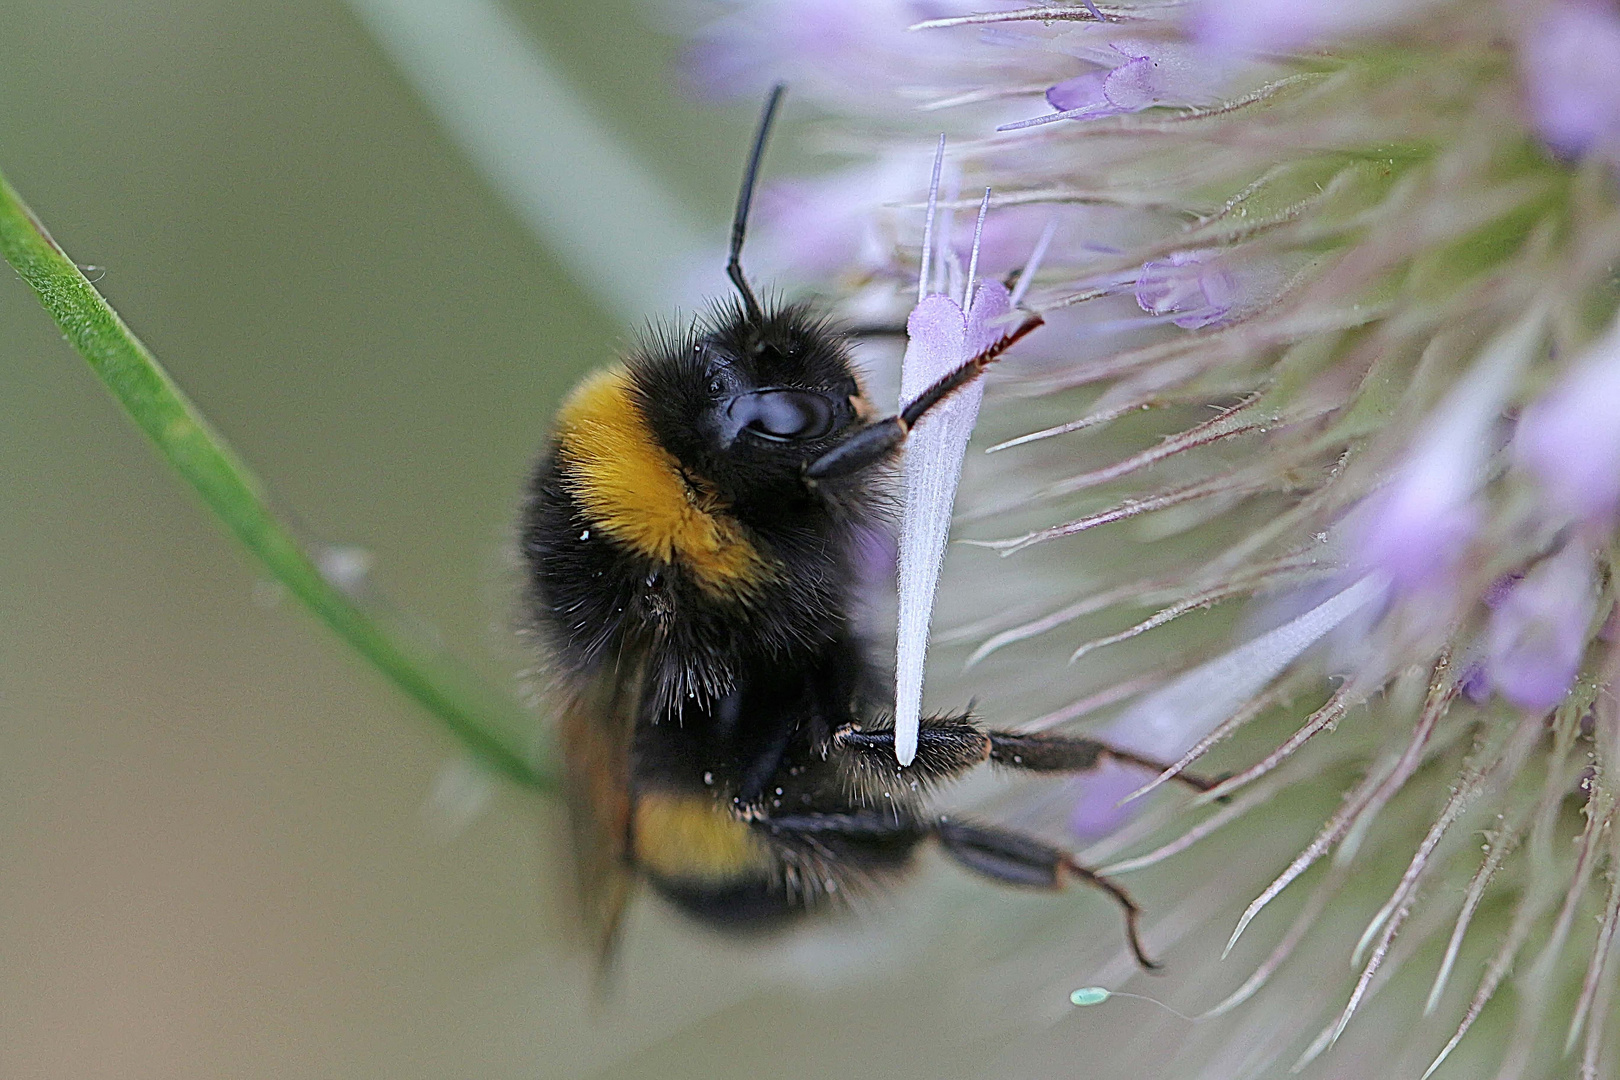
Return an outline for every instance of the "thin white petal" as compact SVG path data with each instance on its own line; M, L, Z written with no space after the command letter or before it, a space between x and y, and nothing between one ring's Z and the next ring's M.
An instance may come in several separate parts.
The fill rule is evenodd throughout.
M925 656L933 599L947 536L960 465L960 451L952 468L949 453L965 407L972 412L967 418L968 432L976 416L981 389L971 386L924 417L910 433L903 456L904 507L898 561L899 600L896 675L895 745L899 764L909 766L916 752ZM910 341L902 363L901 406L966 358L966 320L959 305L941 294L925 298L907 319Z
M916 750L927 644L935 591L944 554L961 467L983 395L982 382L974 382L931 410L908 435L902 464L904 504L898 560L899 613L897 643L895 741L897 758L903 767L912 763ZM993 281L980 286L967 316L955 302L941 294L928 297L914 309L907 325L910 340L901 369L901 405L993 342L1005 331L998 320L1010 311L1007 290Z
M1107 740L1121 747L1167 759L1175 759L1262 689L1305 651L1364 606L1382 597L1388 586L1380 576L1368 575L1296 618L1186 673L1131 707L1108 727Z

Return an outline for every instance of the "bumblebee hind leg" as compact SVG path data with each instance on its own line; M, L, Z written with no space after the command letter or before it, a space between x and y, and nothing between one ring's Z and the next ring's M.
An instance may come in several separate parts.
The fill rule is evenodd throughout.
M825 852L835 845L840 855L835 865L864 872L897 870L907 862L916 844L932 835L951 859L970 871L1004 884L1050 890L1062 889L1072 878L1109 894L1124 911L1127 941L1139 965L1152 972L1161 966L1149 957L1140 939L1140 907L1121 885L1085 866L1063 849L1011 830L939 818L930 823L894 813L892 808L789 815L761 819L753 823L777 843Z
M980 875L1005 884L1054 890L1063 888L1071 877L1110 895L1123 909L1128 943L1138 963L1148 971L1158 970L1161 966L1149 957L1141 941L1139 924L1141 909L1125 889L1110 879L1078 863L1073 856L1059 848L1023 834L1003 829L941 819L933 826L933 833L944 852L960 865Z

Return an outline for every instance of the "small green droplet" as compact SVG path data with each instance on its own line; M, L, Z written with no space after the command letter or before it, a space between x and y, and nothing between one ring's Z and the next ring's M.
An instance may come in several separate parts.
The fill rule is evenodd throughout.
M1086 1006L1099 1004L1108 1000L1112 993L1105 988L1098 986L1078 988L1072 992L1070 996L1071 1003L1077 1006Z

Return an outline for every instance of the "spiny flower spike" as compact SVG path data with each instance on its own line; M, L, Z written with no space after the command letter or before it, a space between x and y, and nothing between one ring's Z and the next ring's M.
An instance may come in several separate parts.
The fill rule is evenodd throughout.
M1117 872L1154 867L1146 931L1166 943L1175 1001L1210 995L1203 1022L1172 1041L1144 1028L1083 1049L1098 1075L1391 1077L1620 1075L1620 945L1620 617L1615 587L1620 465L1620 10L1612 0L1218 0L962 5L955 11L908 0L761 0L705 32L705 53L745 96L780 74L833 115L831 144L861 160L764 212L759 226L781 273L797 266L866 323L913 314L912 364L930 351L959 355L989 284L963 293L964 278L1017 279L1017 306L1046 320L992 387L979 420L991 449L962 479L957 520L971 545L938 577L959 449L907 473L907 500L939 480L907 558L906 709L919 708L922 652L938 580L935 688L1006 724L1084 728L1173 764L1166 776L1113 775L1050 813L1053 844L1097 836L1119 800L1186 768L1228 777L1204 800L1131 800L1136 816L1080 854ZM954 149L916 287L922 162L943 127ZM997 194L971 245L949 229L957 187ZM1032 939L1024 963L1037 967L1077 945L1082 934ZM1120 975L1098 945L1096 984ZM937 662L955 648L971 670Z

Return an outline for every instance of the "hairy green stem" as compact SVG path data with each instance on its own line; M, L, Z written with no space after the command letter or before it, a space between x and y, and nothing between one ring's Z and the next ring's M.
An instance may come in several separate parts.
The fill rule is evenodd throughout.
M79 270L0 173L0 252L36 293L63 333L161 453L245 547L258 557L270 574L382 673L436 716L475 756L492 769L527 786L547 791L557 786L553 771L523 748L521 732L533 729L533 720L515 700L484 685L437 650L417 640L391 620L364 607L320 572L304 546L273 511L258 480Z

